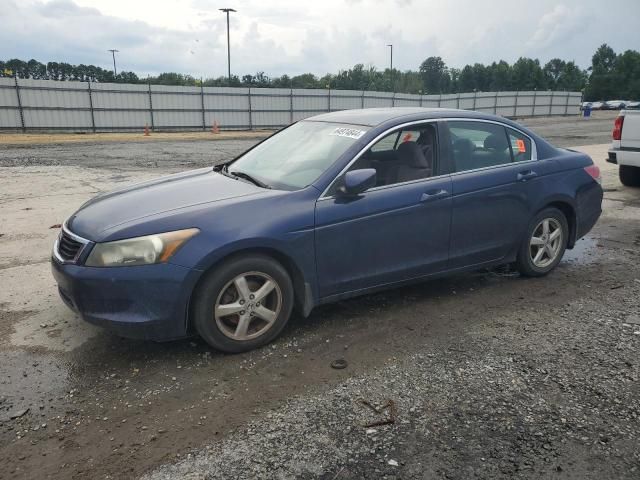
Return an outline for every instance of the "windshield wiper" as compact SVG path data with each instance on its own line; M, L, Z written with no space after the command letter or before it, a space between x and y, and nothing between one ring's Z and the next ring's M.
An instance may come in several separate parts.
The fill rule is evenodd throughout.
M244 172L238 171L231 171L230 174L238 178L242 178L247 180L256 185L262 188L269 189L271 189L271 186L263 182Z
M238 177L228 172L228 168L227 164L223 164L221 165L217 165L213 167L213 171L217 173L219 173L230 178L238 179L236 178Z

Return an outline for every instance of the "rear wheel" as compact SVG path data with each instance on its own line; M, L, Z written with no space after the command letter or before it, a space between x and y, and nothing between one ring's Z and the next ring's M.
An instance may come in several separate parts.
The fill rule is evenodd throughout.
M530 223L527 233L518 253L516 264L518 269L522 275L532 277L545 275L557 266L565 252L568 239L568 223L564 214L556 208L546 208L537 214Z
M217 267L205 278L195 293L193 313L195 326L198 332L205 341L218 350L231 353L247 351L268 343L278 336L290 317L293 305L293 287L289 276L284 268L276 261L263 255L251 255L230 260Z
M640 167L625 165L619 165L619 176L620 180L623 185L628 186L635 187L640 186Z

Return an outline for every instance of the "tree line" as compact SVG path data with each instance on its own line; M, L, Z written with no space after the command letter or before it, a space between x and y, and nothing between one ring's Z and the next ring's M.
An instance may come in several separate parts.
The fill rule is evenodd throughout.
M357 64L352 68L319 77L311 73L289 76L270 77L263 72L239 76L199 79L187 74L168 72L151 77L141 78L135 72L122 71L115 75L113 71L92 65L49 62L45 64L33 59L26 61L15 59L0 62L0 76L49 80L130 83L148 83L164 85L202 86L229 86L291 88L323 88L380 91L393 91L401 93L445 94L477 91L550 90L585 91L585 100L614 99L640 99L640 52L629 50L617 55L612 48L603 43L593 55L591 66L585 71L573 62L555 58L543 65L536 59L522 57L512 64L503 60L486 65L479 63L468 65L460 69L447 66L440 56L427 57L420 65L417 71L392 69L379 70L372 66Z

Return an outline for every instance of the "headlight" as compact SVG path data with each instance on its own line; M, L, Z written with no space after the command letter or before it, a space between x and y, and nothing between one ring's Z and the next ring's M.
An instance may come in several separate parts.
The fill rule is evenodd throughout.
M170 232L103 243L97 243L93 248L85 264L94 267L108 267L145 265L166 262L185 242L200 231L196 228Z

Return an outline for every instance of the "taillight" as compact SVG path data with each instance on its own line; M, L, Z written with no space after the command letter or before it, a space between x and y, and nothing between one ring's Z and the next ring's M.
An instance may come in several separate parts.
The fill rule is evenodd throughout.
M618 116L615 120L612 134L613 140L621 140L621 136L623 127L624 120L624 116Z
M595 165L589 165L591 166L584 167L584 169L596 182L601 183L601 173L599 167Z

